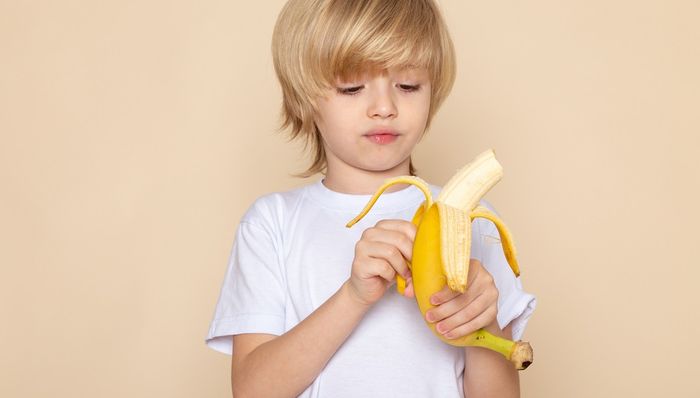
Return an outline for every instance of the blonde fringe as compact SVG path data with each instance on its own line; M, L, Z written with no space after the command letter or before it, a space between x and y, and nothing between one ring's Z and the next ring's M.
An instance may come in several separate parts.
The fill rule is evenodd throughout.
M304 150L313 156L312 164L303 172L292 175L303 178L324 172L327 166L322 138L314 122L318 99L338 78L349 79L367 71L388 69L395 67L424 67L428 69L431 81L431 98L426 130L453 86L456 72L454 48L442 15L433 0L290 0L281 11L273 31L272 48L274 68L282 90L283 100L280 118L280 130L289 130L289 140L304 139ZM416 172L411 161L411 176Z

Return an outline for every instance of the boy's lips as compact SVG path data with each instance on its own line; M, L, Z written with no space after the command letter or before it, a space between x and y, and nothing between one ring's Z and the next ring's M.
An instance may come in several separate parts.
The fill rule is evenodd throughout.
M399 135L395 130L387 129L375 129L364 135L373 142L381 145L384 144L388 144L396 140Z
M390 135L397 136L400 134L394 130L390 129L382 128L383 129L378 129L372 130L366 134L365 133L366 136L379 135Z

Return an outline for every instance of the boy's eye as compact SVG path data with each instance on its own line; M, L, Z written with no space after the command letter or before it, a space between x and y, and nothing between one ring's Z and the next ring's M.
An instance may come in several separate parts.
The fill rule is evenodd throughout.
M402 84L398 86L404 91L411 92L417 91L420 89L420 85L414 85Z
M337 88L338 93L346 95L353 95L358 93L365 86L357 86L353 87L347 87L345 88L341 87ZM398 87L402 90L406 92L414 92L419 90L421 86L419 85L399 84Z
M352 95L357 93L361 90L363 86L356 86L358 87L354 87L342 88L342 87L337 89L338 92L342 94Z

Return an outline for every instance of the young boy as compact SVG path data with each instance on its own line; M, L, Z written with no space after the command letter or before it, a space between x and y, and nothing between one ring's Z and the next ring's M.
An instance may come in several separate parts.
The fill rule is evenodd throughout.
M368 215L350 230L344 225L358 214L384 179L415 173L410 155L453 85L455 71L453 46L439 11L432 0L290 0L281 12L273 36L274 65L284 94L284 127L292 126L292 137L306 138L314 151L314 162L303 176L322 173L324 178L295 190L264 195L255 201L240 221L217 306L206 341L211 348L232 355L232 386L235 397L507 397L519 397L519 378L513 365L496 352L476 347L456 347L443 343L429 331L413 297L408 266L416 230L410 219L425 197L415 186L395 186L381 196ZM524 291L506 263L493 222L480 218L474 221L468 291L460 295L447 288L433 296L436 307L425 315L449 338L461 337L483 327L497 335L519 340L537 300ZM398 294L393 283L398 273L409 280L405 298ZM441 188L431 185L435 198ZM495 210L484 200L481 204Z

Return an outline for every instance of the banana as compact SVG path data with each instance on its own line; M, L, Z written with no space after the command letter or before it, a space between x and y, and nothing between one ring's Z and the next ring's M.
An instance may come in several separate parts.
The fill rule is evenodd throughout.
M480 217L492 220L499 233L504 254L511 269L516 276L520 275L515 248L511 234L500 218L478 203L482 196L487 192L502 178L503 172L493 150L489 148L452 176L434 202L428 183L416 176L403 176L387 179L379 188L359 215L345 225L350 228L367 214L382 193L392 185L403 183L415 185L424 193L426 199L415 212L412 221L418 227L414 242L411 269L416 300L425 320L425 313L434 307L430 302L430 297L447 285L454 291L465 293L468 284L471 238L471 224L474 219ZM493 335L483 328L457 339L448 339L436 330L435 324L426 320L426 324L443 342L456 346L477 346L487 348L500 353L520 371L526 368L533 362L533 352L529 343L520 341L516 342ZM407 282L397 274L397 289L402 295Z

